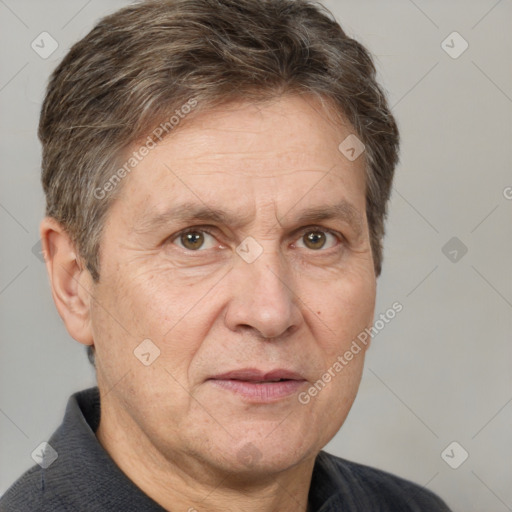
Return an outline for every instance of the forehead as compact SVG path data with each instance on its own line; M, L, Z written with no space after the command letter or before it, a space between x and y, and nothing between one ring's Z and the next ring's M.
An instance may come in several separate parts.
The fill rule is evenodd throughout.
M337 158L341 155L338 149L343 132L351 133L354 129L343 119L342 124L333 122L332 111L322 107L318 101L311 97L285 96L262 103L247 103L233 102L217 109L200 113L182 128L164 140L162 146L181 150L173 152L176 162L193 160L197 165L204 161L210 163L220 162L221 170L233 159L238 160L242 155L245 161L245 166L241 166L235 161L237 174L244 174L250 177L261 177L293 171L301 167L307 169L309 163L314 164L311 169L322 163L329 167L332 163L332 149Z
M132 215L135 211L142 226L170 215L180 214L180 204L186 205L181 213L203 210L200 216L204 217L205 210L215 211L218 217L222 217L222 210L231 210L232 216L245 217L262 205L271 203L279 209L278 217L293 208L296 217L303 208L316 209L315 215L322 216L321 208L325 206L332 213L343 214L355 221L358 212L364 213L365 164L364 155L354 161L349 161L339 149L340 143L354 131L349 124L336 124L316 102L296 97L285 97L266 104L233 104L218 110L203 112L157 144L132 172L123 185L120 202L130 206Z

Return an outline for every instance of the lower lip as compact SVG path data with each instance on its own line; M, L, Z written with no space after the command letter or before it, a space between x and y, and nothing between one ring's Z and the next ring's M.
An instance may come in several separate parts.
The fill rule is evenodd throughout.
M296 393L304 384L305 380L286 380L275 382L269 382L261 383L231 379L211 379L210 382L222 388L235 393L253 401L262 402L272 402L287 397Z

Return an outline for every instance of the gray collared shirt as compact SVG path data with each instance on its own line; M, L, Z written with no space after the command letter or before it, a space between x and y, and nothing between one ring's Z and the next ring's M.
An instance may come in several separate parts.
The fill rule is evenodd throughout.
M165 510L137 487L116 465L98 441L95 434L100 418L100 401L98 387L93 387L70 396L63 422L49 440L40 465L36 465L23 474L7 491L0 500L0 512L161 512ZM450 512L445 503L430 491L415 484L388 473L342 459L321 451L316 458L310 487L308 512Z

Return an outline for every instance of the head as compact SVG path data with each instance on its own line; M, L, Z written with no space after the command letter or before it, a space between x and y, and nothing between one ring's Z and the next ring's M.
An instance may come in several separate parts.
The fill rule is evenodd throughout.
M74 45L51 77L38 131L43 145L43 185L47 200L47 217L40 226L55 303L72 337L94 350L97 375L105 411L115 410L121 427L151 442L163 456L189 464L192 459L214 468L280 471L317 452L334 436L346 417L356 395L364 360L364 348L306 404L297 397L321 378L373 320L377 277L381 271L384 222L398 151L398 130L379 86L371 56L322 9L305 0L175 0L134 4L100 21L87 36ZM278 369L288 371L289 385L268 387L275 396L251 395L235 386L225 372L253 372L268 381Z

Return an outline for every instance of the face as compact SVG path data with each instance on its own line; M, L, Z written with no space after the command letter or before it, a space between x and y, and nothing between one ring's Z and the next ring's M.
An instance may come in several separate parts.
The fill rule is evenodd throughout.
M281 471L313 456L337 433L355 398L363 367L364 349L338 371L331 370L360 332L373 323L376 285L365 210L364 156L350 162L337 148L354 129L334 124L312 100L287 97L262 105L240 104L199 115L160 143L130 172L109 212L101 242L100 281L94 288L90 316L96 353L98 382L102 396L102 418L115 413L120 426L148 440L163 456L186 465L196 460L212 468L240 471ZM331 379L309 392L330 368Z

